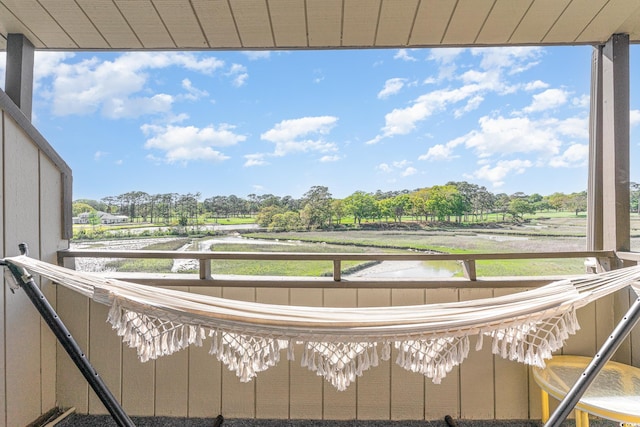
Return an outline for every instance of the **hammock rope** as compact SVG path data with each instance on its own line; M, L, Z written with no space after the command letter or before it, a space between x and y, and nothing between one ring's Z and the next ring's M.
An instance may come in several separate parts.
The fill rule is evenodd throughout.
M131 283L69 269L19 255L4 260L73 290L110 308L107 320L123 341L136 350L139 358L143 362L174 353L193 345L201 347L208 338L211 342L209 353L215 356L244 382L251 381L258 373L276 365L284 350L288 360L295 360L294 348L302 346L301 365L321 376L339 390L344 390L366 371L391 358L392 348L397 353L395 363L409 371L419 373L438 383L455 367L466 359L470 350L470 336L477 336L475 350L480 350L485 340L490 339L492 353L504 358L540 367L579 329L576 310L599 298L634 284L640 277L640 267L631 267L598 274L587 274L551 283L545 286L504 296L459 302L406 306L342 308L289 306L238 301Z

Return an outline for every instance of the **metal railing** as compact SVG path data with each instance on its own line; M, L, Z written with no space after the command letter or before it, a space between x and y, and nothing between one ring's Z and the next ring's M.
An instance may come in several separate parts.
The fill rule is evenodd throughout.
M544 276L478 277L476 273L476 261L500 260L593 258L603 265L610 265L616 257L615 251L528 252L516 253L448 254L436 253L354 253L232 252L176 251L126 250L63 250L58 252L58 265L65 265L65 260L79 258L140 259L188 259L197 260L199 264L199 274L117 273L107 273L110 277L157 286L206 286L316 288L437 288L488 287L492 288L509 287L534 287L544 285L563 276ZM413 278L342 277L342 261L457 261L462 265L464 277L443 278L439 277ZM333 263L333 273L331 277L270 276L212 275L211 260L278 261L329 261Z

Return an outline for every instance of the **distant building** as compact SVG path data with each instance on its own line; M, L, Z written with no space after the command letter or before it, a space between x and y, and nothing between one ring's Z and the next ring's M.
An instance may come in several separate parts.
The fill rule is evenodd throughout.
M100 219L101 224L117 224L129 222L129 217L125 215L115 215L100 211L97 211L96 213ZM79 214L77 217L73 217L73 224L90 224L89 219L90 213L88 212Z

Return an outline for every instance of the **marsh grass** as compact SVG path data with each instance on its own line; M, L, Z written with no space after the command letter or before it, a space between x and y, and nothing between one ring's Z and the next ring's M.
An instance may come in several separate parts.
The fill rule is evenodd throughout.
M586 238L575 233L575 229L580 228L574 224L564 224L566 218L559 218L559 223L549 220L558 232L558 236L549 236L549 226L529 229L527 233L519 229L517 233L507 233L507 229L495 234L494 230L474 229L443 231L365 231L331 232L281 233L276 234L278 239L295 239L313 242L325 242L334 244L364 246L377 250L390 248L418 250L460 254L471 253L545 252L572 251L585 250ZM477 262L476 271L479 276L513 276L578 274L584 272L583 259L524 259L522 260L490 260ZM251 237L274 238L272 233L253 233ZM459 277L462 273L458 271L454 274ZM577 222L584 221L578 217Z
M329 261L279 261L211 260L213 274L261 275L266 276L329 276L333 274L333 263ZM351 253L378 252L378 250L369 248L325 245L310 243L292 242L285 244L239 244L217 243L211 246L211 250L216 251L243 252L291 252L314 253ZM170 259L123 259L107 262L106 267L117 271L159 273L170 273L174 261ZM193 241L186 239L177 239L169 242L165 242L148 245L142 250L163 250L170 251L178 249ZM360 269L372 262L344 261L341 266L344 274Z
M166 273L170 272L174 261L170 259L121 259L111 261L105 264L107 269L112 269L116 271L136 272L157 273ZM141 250L155 250L174 251L179 249L186 244L190 243L190 239L177 239L167 241L154 243L146 246Z
M532 259L530 260L502 260L480 261L476 263L476 271L479 276L550 276L572 274L580 274L585 272L584 259Z
M472 227L431 230L366 230L266 233L248 233L243 236L273 241L273 244L214 244L211 249L216 251L269 252L295 252L318 253L343 252L387 252L413 250L462 254L470 253L541 252L578 251L586 249L586 220L584 216L544 215L523 224L494 228ZM332 262L325 261L251 261L213 260L212 271L217 274L282 275L316 276L331 275L333 268ZM517 260L477 261L477 275L482 276L504 276L576 274L584 271L583 259L525 259ZM125 260L111 262L111 266L123 271L170 272L172 260ZM160 245L150 245L144 249L174 250L186 243L187 238ZM640 216L633 214L631 218L632 234L640 234ZM343 262L343 273L363 267L361 262ZM640 239L632 237L632 249L640 247ZM456 275L462 274L457 270Z
M273 261L211 260L211 270L216 274L232 274L278 276L303 276L310 277L329 276L333 274L333 263L329 261ZM375 249L356 247L340 246L312 243L293 242L282 244L263 244L259 245L251 244L216 244L211 247L212 251L255 252L285 252L308 253L359 253L374 252ZM355 261L343 261L340 268L344 274L358 269L371 263Z

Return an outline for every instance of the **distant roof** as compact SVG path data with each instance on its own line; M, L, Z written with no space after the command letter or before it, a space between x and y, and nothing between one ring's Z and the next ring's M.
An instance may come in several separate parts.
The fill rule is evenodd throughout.
M395 48L451 46L589 44L604 44L614 33L628 33L632 44L640 42L640 0L0 0L0 49L5 49L7 33L25 34L38 49L69 50L132 50L282 49Z

